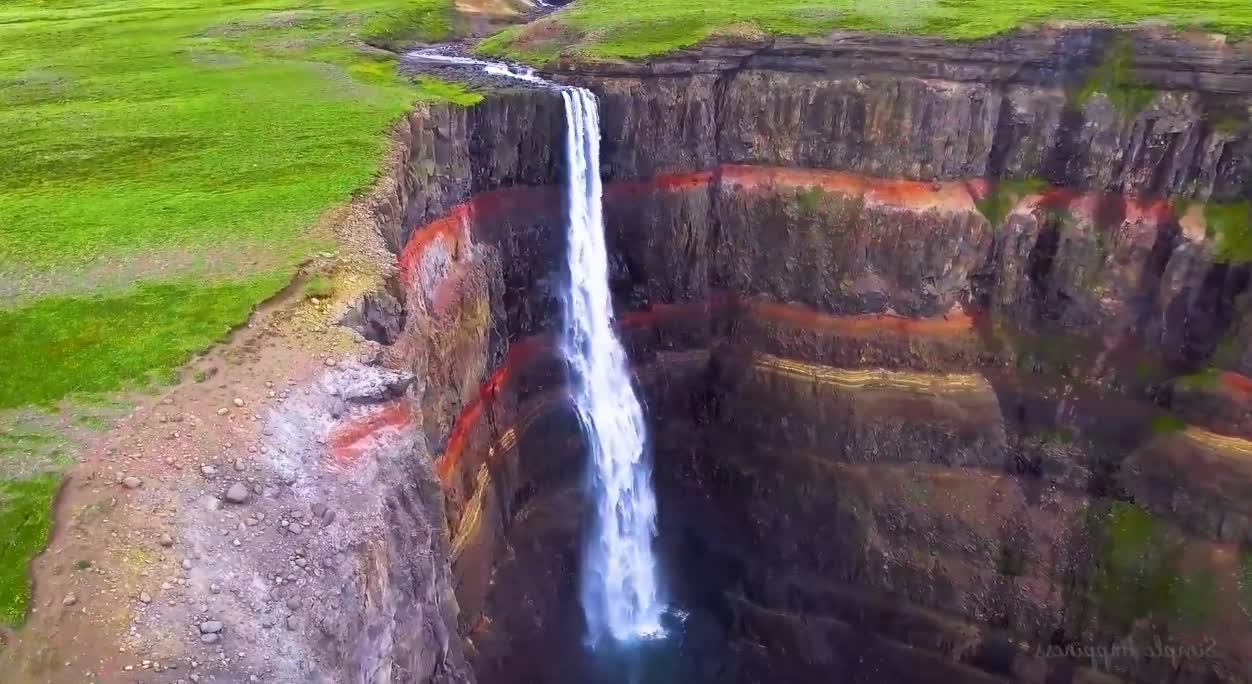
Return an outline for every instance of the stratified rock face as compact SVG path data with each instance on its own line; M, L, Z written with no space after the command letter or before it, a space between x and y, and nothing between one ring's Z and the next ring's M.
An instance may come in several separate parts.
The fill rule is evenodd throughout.
M596 90L602 100L606 218L618 319L652 409L664 540L675 539L676 563L709 580L692 591L725 625L741 681L823 681L1098 681L1107 674L1138 681L1239 681L1252 669L1247 547L1251 544L1252 367L1247 199L1252 196L1252 51L1205 38L1075 29L1038 31L973 43L847 34L822 39L720 44L640 64L568 65L557 74ZM529 657L577 628L561 611L578 564L580 443L563 396L563 369L552 348L565 230L559 176L564 135L560 97L548 90L509 90L470 108L423 106L400 127L408 163L378 221L399 260L393 296L362 316L390 345L387 361L413 372L412 413L442 493L460 636L433 649L453 663L463 650L486 682L525 671L542 681L554 665ZM1150 656L1156 639L1205 652L1182 663ZM1080 648L1119 640L1140 647L1095 663Z
M1247 97L1252 88L1252 50L1209 37L1143 32L1128 35L1097 29L1031 31L977 42L949 43L939 39L837 33L825 38L722 42L657 58L647 64L558 64L558 70L601 94L605 112L606 157L614 179L735 163L832 169L872 176L928 180L1040 177L1057 185L1122 193L1232 198L1245 196L1252 170L1247 133L1228 123L1246 119ZM1137 101L1127 95L1135 88L1143 95Z
M1231 302L1246 286L1246 266L1226 267L1213 255L1220 238L1199 207L1188 208L1179 198L1222 203L1243 201L1252 193L1252 142L1247 121L1252 89L1252 51L1208 38L1147 32L1128 35L1091 30L1046 30L973 43L952 44L933 39L840 34L821 39L729 42L660 58L648 64L560 65L557 71L596 91L603 101L606 176L614 180L675 177L711 171L712 208L703 222L694 211L701 201L677 202L665 191L668 212L610 223L633 267L642 243L709 247L709 259L696 264L720 288L810 304L833 313L895 312L926 315L960 299L994 307L1032 327L1042 320L1079 336L1131 337L1172 363L1202 364L1238 313ZM904 182L939 183L929 202ZM668 242L655 234L668 228L681 215L681 232ZM1233 370L1242 362L1222 359Z
M970 273L981 266L992 244L993 233L963 187L925 184L905 181L878 181L845 174L736 166L723 168L716 218L718 230L710 257L716 265L719 286L735 293L782 302L800 303L828 312L869 313L891 312L922 316L949 311L968 296Z

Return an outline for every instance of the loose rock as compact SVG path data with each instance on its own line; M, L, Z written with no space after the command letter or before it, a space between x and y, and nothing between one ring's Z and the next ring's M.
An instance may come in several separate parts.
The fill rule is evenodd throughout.
M225 493L225 501L235 504L244 504L250 499L251 493L243 483L239 482L235 482Z
M128 476L122 480L123 486L129 489L135 489L140 487L143 483L142 479L134 476Z
M199 630L201 634L215 634L221 632L223 628L222 622L218 621L207 621L200 623Z

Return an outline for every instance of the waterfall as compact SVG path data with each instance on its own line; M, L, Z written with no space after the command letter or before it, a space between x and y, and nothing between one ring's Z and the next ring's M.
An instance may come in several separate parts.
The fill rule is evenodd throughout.
M608 638L618 642L662 635L662 606L652 545L656 532L656 504L646 452L646 428L641 405L633 387L624 349L614 331L603 220L599 161L600 133L596 96L586 89L552 84L528 68L427 51L406 54L408 61L484 69L487 73L559 90L563 98L567 125L566 143L568 210L567 268L570 282L563 301L564 324L560 347L569 367L575 407L587 438L591 467L589 485L593 510L592 531L585 550L580 595L592 646Z
M592 645L607 636L619 641L660 634L662 609L652 545L656 532L656 504L649 465L645 456L646 430L642 409L632 384L625 352L614 331L602 210L599 164L600 130L596 97L583 88L562 87L567 125L568 265L569 287L565 297L561 349L570 369L577 412L586 434L591 460L590 488L594 514L592 533L587 545L581 582L581 598Z

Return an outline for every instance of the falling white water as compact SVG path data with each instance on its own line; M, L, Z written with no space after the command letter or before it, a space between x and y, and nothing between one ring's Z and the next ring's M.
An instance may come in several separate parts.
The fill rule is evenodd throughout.
M599 159L600 133L597 103L593 94L582 88L562 88L567 125L568 242L567 261L570 281L565 300L565 319L561 348L571 370L576 408L588 439L592 465L591 484L595 514L593 531L586 552L581 586L583 607L593 645L607 635L618 641L661 634L662 605L658 595L656 563L651 545L656 532L656 505L645 448L646 432L642 409L631 382L625 352L614 331L602 213Z
M560 89L564 102L567 130L568 249L569 287L565 297L561 350L569 365L577 413L586 433L592 466L590 480L594 517L581 580L581 597L592 646L606 639L626 641L663 635L661 619L664 608L658 590L657 569L652 545L656 532L656 505L649 464L645 457L646 431L642 408L632 384L624 350L614 331L602 210L602 192L599 163L600 133L597 100L589 90L552 84L526 68L434 53L409 53L410 60L483 68L487 73Z

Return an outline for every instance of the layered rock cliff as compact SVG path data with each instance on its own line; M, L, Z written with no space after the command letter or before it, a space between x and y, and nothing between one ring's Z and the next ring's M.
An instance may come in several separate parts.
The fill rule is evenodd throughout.
M1211 37L1071 28L1042 30L973 43L847 34L822 39L716 44L642 64L557 64L554 75L595 90L603 113L606 216L619 317L651 406L665 540L680 539L673 563L710 580L690 591L720 619L737 667L721 681L841 679L1091 681L1110 676L1140 681L1240 681L1252 670L1250 461L1247 293L1252 191L1252 51ZM545 673L531 649L573 629L559 609L577 566L580 451L550 339L562 279L561 99L549 90L495 91L475 108L423 107L400 127L406 169L378 220L399 261L395 287L363 305L365 333L390 343L387 361L417 374L413 413L443 489L462 643L447 644L450 659L464 647L483 682L501 671ZM1158 658L1148 652L1155 641L1201 651L1204 657ZM1095 661L1081 648L1131 642L1143 646Z

